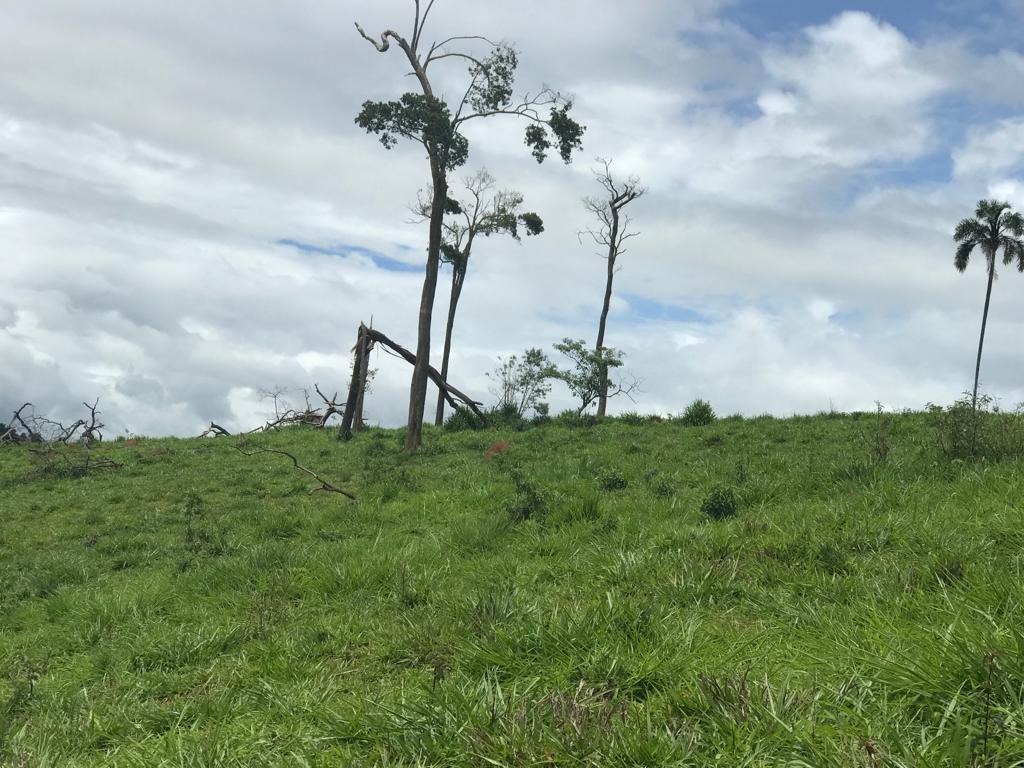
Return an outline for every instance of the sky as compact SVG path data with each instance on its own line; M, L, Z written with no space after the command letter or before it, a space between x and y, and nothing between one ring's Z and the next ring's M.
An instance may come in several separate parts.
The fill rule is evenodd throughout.
M438 0L424 37L479 34L512 42L520 49L519 90L549 85L575 97L575 113L587 126L583 150L570 165L531 160L516 121L497 118L472 127L470 160L455 181L486 167L503 188L519 190L547 225L539 238L483 240L472 258L457 322L450 380L482 401L493 401L488 375L503 357L569 337L594 340L606 264L577 234L589 224L581 199L598 191L592 174L597 157L612 158L614 173L638 175L650 192L631 208L638 235L620 262L606 343L626 353L626 370L642 382L636 401L614 400L610 412L676 413L703 396L723 415L912 408L953 400L971 386L985 286L982 258L961 275L953 269L952 228L984 197L997 197L1024 209L1024 35L1024 0L864 0L860 5L836 0L522 0L516 3ZM0 26L0 231L4 240L0 297L0 418L26 400L53 418L72 421L96 397L109 434L194 435L213 420L234 431L259 425L271 406L261 393L285 387L296 404L313 384L344 397L358 322L366 321L413 348L427 232L408 211L430 179L422 148L407 144L388 151L353 123L363 101L393 97L413 87L396 49L378 54L352 26L410 32L412 0L222 0L174 4L156 0L12 0ZM1024 275L1004 268L994 289L981 386L1009 407L1024 399ZM372 423L399 425L406 415L410 368L380 352L365 415ZM466 70L437 64L437 87L455 95ZM449 275L442 273L434 326L439 356ZM570 406L569 394L557 384L550 397L553 411Z

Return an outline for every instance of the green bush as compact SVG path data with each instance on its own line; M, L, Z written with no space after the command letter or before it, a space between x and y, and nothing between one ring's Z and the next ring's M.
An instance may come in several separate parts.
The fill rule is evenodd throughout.
M737 500L732 489L727 487L719 486L713 489L704 500L701 506L701 513L705 516L714 520L720 520L735 516L738 510Z
M625 424L632 426L642 426L648 423L648 418L636 412L627 412L622 414L618 418L618 420Z
M568 426L579 427L591 427L597 424L598 420L596 416L592 414L582 414L570 408L559 413L556 418L557 422Z
M953 460L982 460L999 461L1024 456L1024 405L1013 412L1002 412L991 396L981 394L975 403L972 396L966 394L951 406L945 407L929 404L927 410L938 450L947 458Z
M486 410L485 414L487 418L488 426L498 428L512 429L517 431L521 431L525 429L528 423L526 419L519 412L515 405L509 404L506 404Z
M484 426L480 419L470 409L461 407L453 410L444 423L444 430L447 432L456 432L481 430Z
M628 484L627 480L617 469L604 469L597 477L598 484L601 489L607 492L625 489Z
M516 496L509 503L506 508L510 520L514 522L522 522L527 520L544 518L547 514L549 507L543 493L530 482L523 471L517 467L513 467L510 471L510 477L516 489Z
M682 424L693 427L706 426L712 424L718 419L711 405L708 401L701 399L696 399L688 405L679 419Z

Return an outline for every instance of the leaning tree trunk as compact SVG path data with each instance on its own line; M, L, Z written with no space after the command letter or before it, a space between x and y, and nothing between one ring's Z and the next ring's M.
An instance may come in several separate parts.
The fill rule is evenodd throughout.
M596 343L596 350L600 353L604 345L607 320L609 313L613 287L615 261L617 256L617 245L619 225L619 212L612 206L612 226L609 241L608 265L606 287ZM598 418L603 418L606 414L608 394L608 367L602 364L601 375L601 385L597 413Z
M981 330L980 334L976 366L973 395L972 402L975 410L977 405L980 376L980 370L984 340L985 336L989 311L991 296L995 273L995 263L993 259L989 266L989 270Z
M453 279L446 328L442 361L440 372L443 379L447 382L449 369L449 365L456 311L465 277L465 271L456 265L453 271ZM435 416L435 425L443 426L446 401L444 392L439 390Z
M416 358L411 384L407 431L405 449L415 451L421 444L429 370L432 313L438 278L443 230L443 220L448 191L446 174L440 162L432 162L432 179L433 185L427 261L418 320Z

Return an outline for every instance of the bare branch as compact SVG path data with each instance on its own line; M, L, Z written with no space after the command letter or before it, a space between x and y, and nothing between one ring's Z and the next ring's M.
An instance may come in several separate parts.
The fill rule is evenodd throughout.
M324 402L326 407L322 417L320 419L320 426L325 426L331 417L335 415L344 415L344 406L337 403L337 392L329 399L319 388L318 384L314 384L314 389ZM310 413L316 413L314 409L310 409Z
M38 442L43 441L41 435L30 427L24 420L21 413L27 408L35 408L31 402L26 402L14 412L11 424L12 430L15 422L20 423L25 432L27 439Z
M287 452L275 449L261 448L254 449L253 451L247 451L239 446L235 446L238 451L244 455L249 457L263 453L270 453L284 456L291 460L295 469L304 473L314 478L320 485L310 490L308 495L312 495L317 492L327 492L340 494L345 496L353 501L357 501L356 496L349 492L336 486L324 479L315 472L300 464L295 456Z
M451 398L456 398L469 408L482 420L486 422L486 418L479 408L481 404L446 382L439 372L431 366L427 369L429 377L439 389L443 391L452 407L457 407L457 403ZM415 365L416 357L406 349L402 347L382 333L374 329L367 329L367 335L370 340L387 347L411 364Z
M404 41L398 33L392 30L386 30L381 33L379 42L374 39L366 33L359 23L355 21L355 26L360 35L372 45L381 53L388 51L390 47L390 42L389 38L394 40L400 44Z
M416 5L417 21L413 39L413 50L418 49L419 42L429 14L433 7L435 0L429 0L429 1L420 19L419 12L419 0L416 0Z

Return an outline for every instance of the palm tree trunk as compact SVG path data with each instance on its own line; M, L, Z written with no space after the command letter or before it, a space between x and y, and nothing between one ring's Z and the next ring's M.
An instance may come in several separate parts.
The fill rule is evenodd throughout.
M447 382L455 318L458 304L466 272L460 270L457 264L453 270L453 277L444 344L442 363L440 373L443 380ZM439 391L435 416L435 425L443 426L446 401L443 392Z
M443 220L448 190L446 172L439 162L432 161L432 179L433 185L427 261L418 320L416 358L410 389L410 398L405 449L411 451L418 449L421 444L429 371L432 313L438 278L443 231Z
M990 304L991 296L995 273L994 258L989 265L987 287L978 350L972 403L975 410L977 409L977 405L981 362Z

